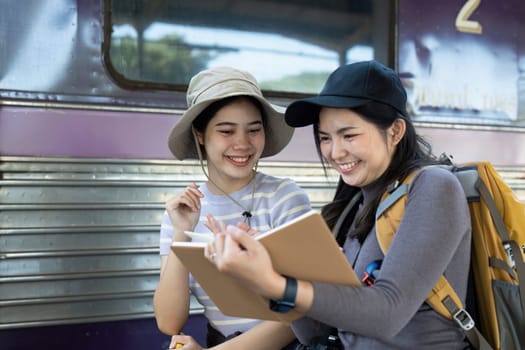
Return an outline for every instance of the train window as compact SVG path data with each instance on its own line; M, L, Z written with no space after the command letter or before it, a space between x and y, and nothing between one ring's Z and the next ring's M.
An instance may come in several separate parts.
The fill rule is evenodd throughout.
M247 70L254 74L265 91L307 93L318 92L329 73L342 63L375 58L387 64L391 62L391 34L393 5L372 0L360 1L334 0L307 1L287 0L271 1L249 0L171 1L130 0L108 0L110 4L111 32L108 59L115 72L115 79L124 85L151 84L185 87L192 75L205 68L221 65L228 65Z

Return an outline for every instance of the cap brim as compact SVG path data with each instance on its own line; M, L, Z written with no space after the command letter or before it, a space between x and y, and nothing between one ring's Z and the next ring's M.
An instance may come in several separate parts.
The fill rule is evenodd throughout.
M285 120L287 124L293 127L301 127L313 124L318 121L319 114L321 107L342 108L353 108L361 106L371 101L370 99L358 98L341 96L327 95L318 95L320 96L311 97L296 101L290 104L286 110L285 115Z

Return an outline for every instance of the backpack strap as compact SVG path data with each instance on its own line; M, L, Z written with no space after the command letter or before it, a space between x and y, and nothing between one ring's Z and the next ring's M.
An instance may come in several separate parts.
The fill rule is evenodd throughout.
M470 343L477 349L482 350L492 350L492 348L480 332L476 329L474 321L470 315L465 309L459 297L444 275L441 275L439 279L433 287L425 301L437 312L441 315L456 322L463 330ZM423 167L414 171L398 186L393 191L385 193L380 203L376 212L376 233L379 244L384 254L388 251L401 220L403 216L408 194L416 177L427 167Z
M404 213L408 194L415 180L424 168L421 168L414 171L399 185L390 193L385 194L382 199L376 212L376 233L379 244L384 254L387 252L390 246ZM442 302L446 297L450 298L456 306L454 311L463 310L462 302L443 274L436 283L427 297L426 301L434 308L436 312L449 319L453 319L454 314ZM461 328L471 328L465 317L462 317ZM470 320L473 322L469 315Z
M382 251L384 255L390 246L398 227L402 217L403 216L408 194L412 186L413 181L422 170L423 169L417 169L407 176L404 181L400 184L396 182L393 186L392 190L386 192L381 199L380 203L377 208L375 217L377 238Z
M340 232L343 224L351 210L353 210L360 202L363 196L361 191L360 191L354 195L345 207L341 213L332 230L332 232L338 243L342 247L344 244L343 235L346 235L346 232Z
M460 326L463 330L465 335L470 343L474 349L483 350L493 350L493 348L486 339L476 327L474 321L468 313L464 308L460 308L449 295L444 298L441 301L442 304L453 317L453 318ZM448 287L452 290L455 295L454 291L449 283Z

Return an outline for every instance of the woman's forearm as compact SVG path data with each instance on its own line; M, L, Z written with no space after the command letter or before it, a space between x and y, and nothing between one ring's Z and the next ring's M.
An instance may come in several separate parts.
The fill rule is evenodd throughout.
M170 335L179 333L185 324L187 320L189 312L190 297L189 288L189 275L188 271L173 252L170 252L168 256L161 256L161 268L160 279L155 292L153 302L155 315L158 327L164 333Z
M275 272L269 274L268 281L261 283L260 281L252 285L259 285L259 289L254 289L256 292L269 299L278 300L284 297L287 282L285 277ZM295 299L295 310L304 313L310 309L313 301L313 287L310 281L297 280L297 291Z

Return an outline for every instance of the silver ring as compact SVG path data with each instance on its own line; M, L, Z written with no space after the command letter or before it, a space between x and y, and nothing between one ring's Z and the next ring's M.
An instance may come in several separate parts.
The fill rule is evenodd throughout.
M210 259L213 260L214 260L217 254L214 252L211 254L210 255Z

